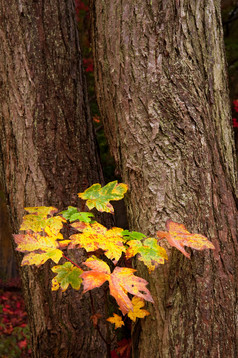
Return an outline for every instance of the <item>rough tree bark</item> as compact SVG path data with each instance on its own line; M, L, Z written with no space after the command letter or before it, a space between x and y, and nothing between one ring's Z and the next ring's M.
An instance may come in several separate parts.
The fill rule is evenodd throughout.
M127 203L130 228L153 236L157 230L164 230L164 223L168 218L185 224L190 231L206 235L215 245L216 251L192 252L191 260L187 260L181 253L175 250L170 251L169 262L148 276L141 265L140 269L149 281L155 304L151 309L151 316L142 321L141 326L134 329L134 341L139 338L139 347L134 349L134 357L184 358L189 357L238 357L237 262L237 220L236 171L224 55L223 37L219 0L146 0L133 0L129 2L121 0L94 0L92 19L97 97L110 147L122 176L122 181L130 184Z
M50 205L61 209L69 205L79 205L77 194L89 185L102 180L102 173L97 153L92 124L89 113L86 90L83 75L73 1L39 1L29 0L4 2L0 0L0 100L1 164L10 213L13 232L17 233L23 214L23 208L29 206ZM50 291L52 274L49 264L39 268L22 268L21 272L29 316L31 331L33 335L32 341L33 357L103 357L105 352L104 343L94 329L90 320L90 301L87 295L82 297L82 292L68 290L64 293ZM101 302L100 292L96 302Z

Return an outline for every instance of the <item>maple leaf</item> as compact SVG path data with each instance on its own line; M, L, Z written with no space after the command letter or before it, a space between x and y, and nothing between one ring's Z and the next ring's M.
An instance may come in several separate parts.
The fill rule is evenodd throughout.
M147 310L143 309L140 309L145 306L144 301L144 300L138 297L134 297L132 298L133 310L129 310L128 315L129 318L135 322L136 320L136 318L143 318L146 316L150 315L150 314Z
M78 220L82 222L89 223L93 220L90 218L94 217L94 214L89 212L79 212L77 208L75 207L69 206L67 210L61 212L61 214L65 219L70 221L71 222Z
M23 221L21 225L20 230L31 230L34 232L39 232L43 230L46 226L50 227L52 231L56 234L61 230L63 226L63 222L66 222L66 220L60 216L56 216L48 218L47 217L47 216L52 215L59 210L53 207L47 207L41 206L43 207L28 207L24 209L30 213L31 214L28 214L23 217Z
M188 231L183 224L176 223L171 220L167 220L166 225L168 232L157 231L157 235L159 239L166 238L170 245L175 247L183 253L186 257L190 259L190 254L185 251L184 246L188 246L197 250L211 249L215 249L214 245L204 236L199 234L193 234Z
M127 250L123 244L123 240L122 233L123 229L114 227L109 230L102 225L96 222L92 224L84 223L75 223L70 226L82 231L82 234L74 234L70 236L71 242L69 248L73 248L78 245L84 248L87 252L94 251L98 249L101 249L105 251L105 255L116 263L120 259L122 252L125 252Z
M20 230L31 230L34 232L40 232L46 225L46 220L45 216L41 216L34 214L28 214L30 215L26 215L23 217L23 221L20 227Z
M102 212L106 212L113 213L114 211L113 206L108 201L114 201L121 200L128 189L127 185L122 183L118 184L117 180L109 183L103 187L99 184L95 184L93 185L82 193L79 193L78 196L82 199L87 200L86 204L90 210L95 207L98 211Z
M168 259L167 254L165 249L158 245L157 240L153 238L147 238L143 243L140 241L136 240L132 240L126 243L130 246L129 247L126 252L126 258L130 258L136 255L137 254L139 254L139 260L144 262L144 264L148 267L149 271L153 271L160 264L164 264L164 259Z
M81 286L82 280L80 276L82 273L84 271L70 263L71 262L66 262L62 265L59 265L52 267L52 271L57 274L53 279L52 286L52 290L57 290L60 286L63 292L68 288L69 284L71 285L73 289L78 290L79 290Z
M82 263L93 270L91 271L83 272L81 275L84 281L83 280L84 289L84 293L95 288L99 287L106 281L110 279L110 269L108 265L103 261L96 258L96 257L93 256L90 258L85 262Z
M107 318L107 321L113 324L115 324L115 329L119 328L124 325L124 323L121 316L117 315L118 314L113 313L113 317L111 317Z
M118 348L114 351L111 352L116 352L116 358L118 357L118 355L123 358L130 358L131 356L131 350L132 344L131 339L125 339L124 337L124 339L118 342L117 341Z
M21 265L30 265L34 264L37 266L44 264L48 259L52 259L56 263L58 263L63 254L61 250L59 250L59 244L56 240L60 237L64 238L60 233L58 236L50 235L52 236L42 236L36 232L32 234L27 234L25 235L21 234L13 235L17 246L16 250L22 252L30 252L25 255L22 261Z
M102 316L100 313L95 313L95 314L90 317L90 318L93 322L93 326L96 327L98 324L99 319L103 317Z
M141 240L147 236L139 232L134 231L130 232L129 230L123 230L122 234L124 238L125 241L134 240Z
M81 276L83 278L84 292L100 286L106 281L110 282L109 283L110 294L115 298L123 314L126 314L128 311L133 309L132 303L127 294L127 292L151 302L153 302L152 296L146 286L148 283L147 281L141 278L134 275L135 270L130 268L118 267L115 268L112 274L110 272L110 268L104 261L96 259L94 256L83 263L88 267L93 270L82 273Z
M44 233L46 233L51 240L61 240L57 242L58 244L58 248L65 248L70 242L71 244L71 240L64 240L64 239L63 235L59 232L59 227L55 226L51 227L50 226L46 226L43 232Z
M49 207L42 206L38 207L28 207L24 208L28 213L42 216L47 217L49 215L51 216L58 211L58 209L54 207Z
M63 223L67 221L66 220L60 216L56 216L49 218L46 220L46 224L45 228L48 227L54 235L58 235L58 234L63 227Z

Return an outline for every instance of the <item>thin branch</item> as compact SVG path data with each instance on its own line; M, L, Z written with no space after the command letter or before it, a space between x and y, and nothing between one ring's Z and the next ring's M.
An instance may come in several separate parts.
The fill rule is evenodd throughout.
M69 258L63 254L62 256L67 260L71 262L72 264L81 269L83 269Z
M108 342L104 337L101 331L100 330L99 326L100 325L96 324L96 328L100 336L107 346L107 351L109 351L109 349L111 346L111 342ZM89 291L90 297L91 306L93 315L97 313L96 312L93 299L91 291Z

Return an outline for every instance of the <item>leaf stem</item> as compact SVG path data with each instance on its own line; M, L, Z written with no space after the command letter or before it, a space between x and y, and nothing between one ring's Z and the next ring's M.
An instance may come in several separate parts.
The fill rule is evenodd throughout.
M81 269L81 267L74 262L69 258L63 254L62 256L67 260L71 262L72 264Z

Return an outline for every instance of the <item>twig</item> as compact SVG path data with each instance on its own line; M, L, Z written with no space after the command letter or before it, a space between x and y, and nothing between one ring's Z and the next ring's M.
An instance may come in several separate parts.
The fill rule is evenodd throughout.
M81 267L74 262L66 256L63 254L62 256L67 260L71 262L72 264L81 269Z

